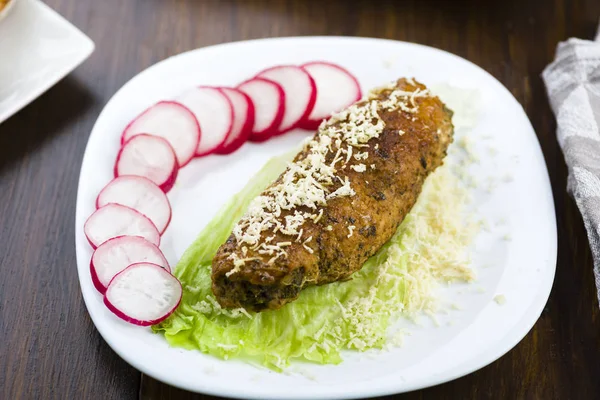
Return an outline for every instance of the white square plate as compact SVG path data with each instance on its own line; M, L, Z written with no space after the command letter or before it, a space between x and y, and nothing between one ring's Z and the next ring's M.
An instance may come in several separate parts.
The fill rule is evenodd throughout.
M39 0L11 0L15 3L0 23L0 124L43 93L84 61L94 51L94 43L85 35L62 17Z
M517 344L536 322L548 298L555 273L557 246L555 213L550 183L543 156L534 131L521 105L497 80L476 65L451 54L429 47L394 41L362 38L304 37L268 39L232 43L200 49L178 55L161 62L141 73L120 89L107 104L93 128L83 160L79 184L76 215L76 242L78 269L83 296L92 320L108 344L128 363L152 377L184 389L218 396L248 399L343 399L386 395L435 385L467 374L492 362ZM441 295L462 308L438 316L440 326L411 324L403 347L383 352L343 352L344 361L338 365L297 364L299 370L279 374L236 359L222 360L199 352L170 347L163 336L120 320L105 307L102 297L94 287L90 273L91 248L84 234L84 222L94 212L97 194L111 180L123 130L134 117L158 100L173 98L194 85L234 85L270 66L281 64L301 64L314 60L326 60L344 66L356 76L363 90L375 87L403 76L413 76L433 88L443 84L478 94L478 98L469 98L462 107L455 107L449 94L439 94L455 111L456 134L462 134L468 112L478 111L472 126L468 130L474 154L479 160L470 170L477 181L486 185L471 192L478 216L493 224L478 235L472 254L478 281L473 289L454 285ZM161 248L172 266L216 212L272 157L293 150L310 133L296 130L263 143L247 143L234 153L226 156L213 155L195 159L179 172L176 185L168 194L173 210L173 218L161 241ZM494 301L496 295L505 296L506 304ZM491 191L493 182L499 182L498 187Z

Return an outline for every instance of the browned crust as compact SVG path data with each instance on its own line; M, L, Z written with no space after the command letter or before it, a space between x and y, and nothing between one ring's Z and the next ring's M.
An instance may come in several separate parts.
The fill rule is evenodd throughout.
M212 277L212 290L221 305L228 308L243 307L250 310L276 309L297 298L301 290L307 286L324 284L348 278L352 273L360 269L366 260L391 238L416 201L426 177L442 163L452 139L453 128L451 120L452 112L435 96L415 98L418 108L413 114L403 111L378 111L385 124L385 128L378 138L370 139L368 148L359 149L368 152L369 156L365 161L352 161L347 165L363 163L368 166L366 172L356 172L348 167L337 173L342 177L347 175L356 194L352 196L335 198L328 201L321 219L316 223L309 219L303 224L304 238L313 237L309 245L315 251L311 255L301 244L295 242L286 249L289 257L279 259L271 265L267 263L269 257L250 251L247 256L261 259L246 262L237 273L227 277L226 273L234 268L230 255L240 250L233 234L222 246L213 260ZM403 78L397 82L397 88L407 91L424 90L425 86L418 83L413 85ZM274 242L294 240L288 236L278 233ZM383 100L388 96L391 89L380 91L377 98ZM305 158L306 152L300 152L295 159ZM355 227L353 234L348 238L350 225ZM330 152L327 159L328 163L332 161L334 154Z

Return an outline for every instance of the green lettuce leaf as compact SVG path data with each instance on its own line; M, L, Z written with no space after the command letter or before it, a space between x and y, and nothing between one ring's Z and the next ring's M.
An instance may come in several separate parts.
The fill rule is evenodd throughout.
M279 371L288 366L291 360L298 359L323 364L335 364L342 361L341 351L347 349L364 350L383 347L390 338L389 327L398 315L411 316L420 311L435 309L435 282L441 278L447 281L474 279L466 253L475 229L465 225L460 215L465 193L454 176L442 167L428 179L419 200L391 240L372 257L348 281L304 289L298 299L278 310L259 313L249 313L243 309L229 310L220 308L211 291L211 262L220 245L224 243L252 200L284 170L292 154L271 159L245 188L231 199L205 228L184 254L173 272L185 289L182 302L174 314L162 323L153 327L155 332L162 332L170 345L196 350L222 358L239 357L258 362L272 369Z

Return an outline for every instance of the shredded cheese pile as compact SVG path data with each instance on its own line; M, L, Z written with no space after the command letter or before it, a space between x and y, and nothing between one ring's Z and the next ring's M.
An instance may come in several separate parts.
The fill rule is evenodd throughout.
M380 346L386 339L386 329L381 329L383 321L400 316L415 318L422 313L433 315L437 310L440 303L435 291L440 282L473 281L476 275L471 267L469 246L479 230L479 224L467 218L466 206L469 202L468 190L451 171L448 166L439 167L427 180L418 201L387 245L352 277L357 280L365 279L370 282L367 293L358 291L344 303L337 301L342 317L335 322L327 339L335 343L343 339L344 347L362 350ZM343 331L345 335L336 334Z

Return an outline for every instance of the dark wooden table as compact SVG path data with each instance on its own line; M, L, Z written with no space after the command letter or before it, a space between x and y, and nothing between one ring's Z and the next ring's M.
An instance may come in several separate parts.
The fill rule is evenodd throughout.
M526 109L541 143L552 182L558 222L559 244L557 274L549 302L533 330L507 355L476 373L443 385L391 398L426 399L585 399L600 398L600 317L592 273L592 262L582 222L573 201L565 192L567 172L554 133L555 125L539 74L552 59L557 42L572 36L592 38L600 15L600 0L423 1L337 1L320 0L274 1L50 0L46 2L89 35L96 42L96 51L86 63L0 127L0 399L175 399L210 398L187 393L143 376L119 358L99 336L88 315L81 297L76 269L74 239L74 215L79 168L88 136L101 108L120 86L140 71L165 57L195 48L237 40L290 35L353 35L388 38L425 44L450 51L483 67L507 86Z

